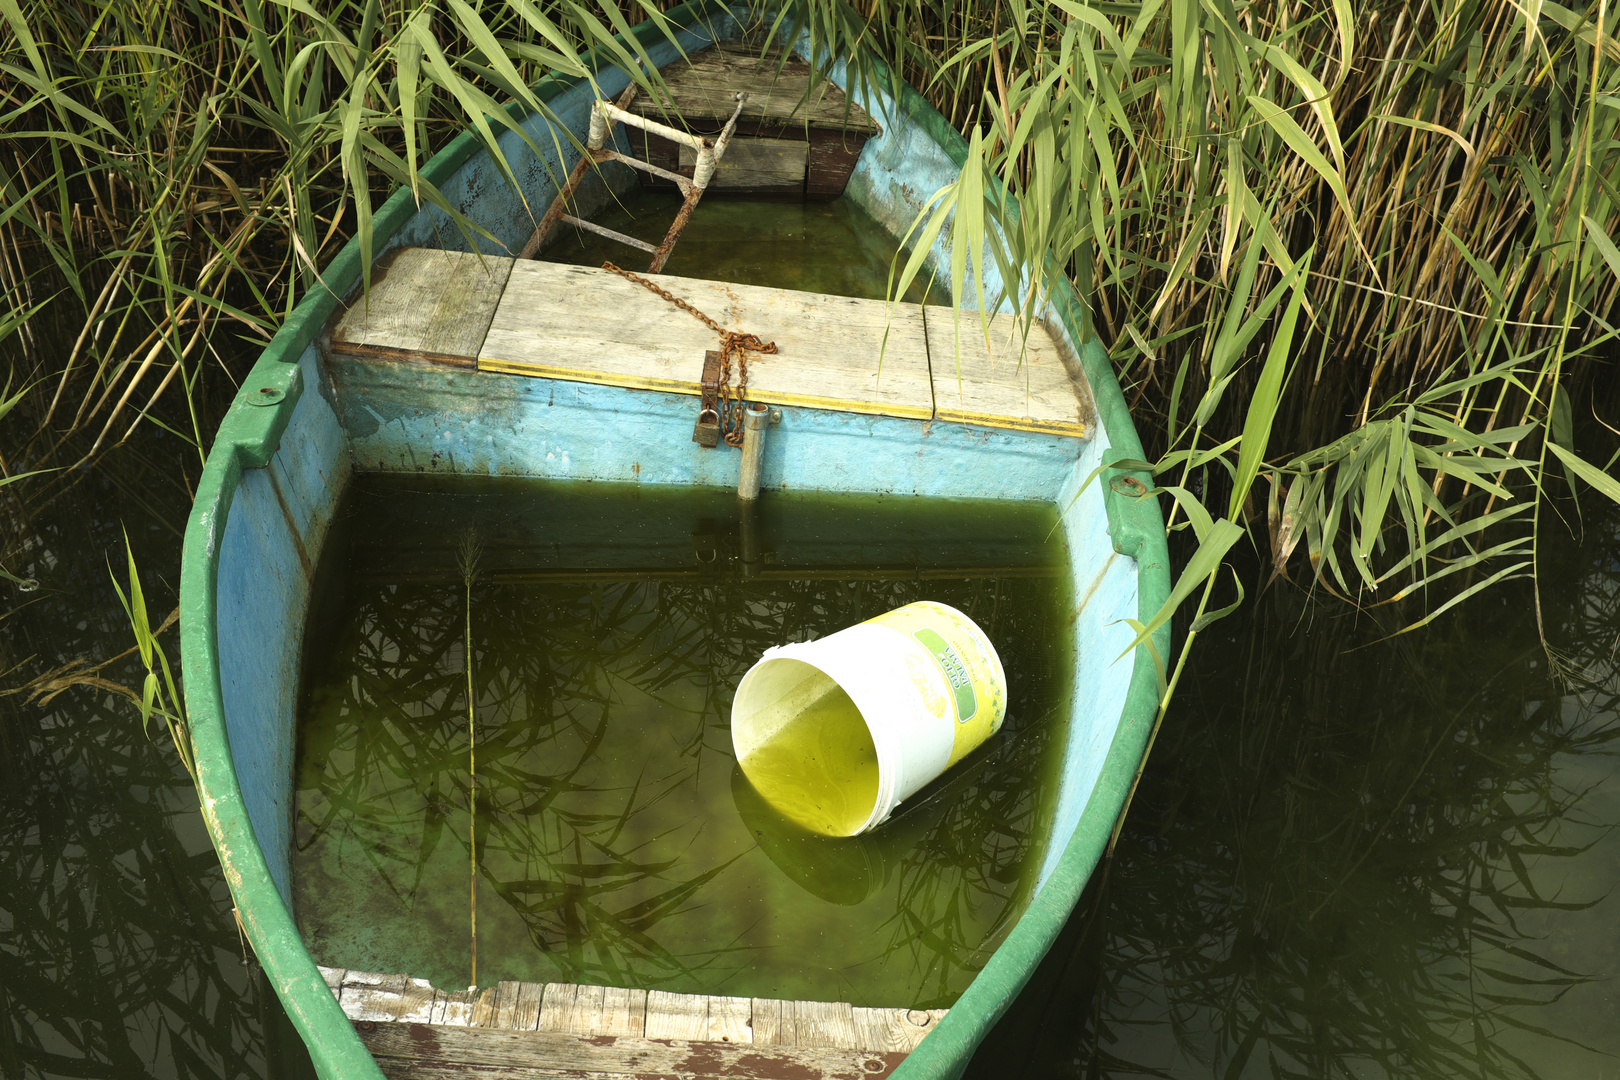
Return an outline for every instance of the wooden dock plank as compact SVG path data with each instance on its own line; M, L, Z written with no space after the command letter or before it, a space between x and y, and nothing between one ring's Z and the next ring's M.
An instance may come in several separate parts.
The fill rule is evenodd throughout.
M537 984L526 984L515 981L504 981L481 993L475 1012L473 1026L498 1028L510 1030L526 1027L533 1028L534 1024L525 1025L519 1022L518 1011L525 985L532 986ZM535 1006L537 1019L539 996L535 995Z
M589 1024L581 1022L578 994L581 988L577 984L546 983L536 1024L538 1030L570 1033L589 1034ZM590 1007L587 999L586 1008Z
M831 1047L853 1049L860 1047L859 1036L854 1021L852 1006L848 1003L805 1001L783 1002L784 1021L790 1006L794 1014L796 1044L801 1047Z
M916 1047L947 1011L855 1007L843 1003L696 995L592 985L503 981L494 987L449 993L434 990L427 981L404 976L321 968L322 974L347 1014L364 1032L377 1024L398 1029L415 1023L441 1028L470 1028L480 1032L537 1032L590 1040L605 1046L617 1039L653 1039L703 1045L855 1051L904 1056Z
M519 990L517 997L513 1004L509 1027L515 1030L534 1030L538 1028L544 985L539 983L522 982L518 984Z
M915 1048L945 1014L946 1010L918 1010L854 1007L852 1011L852 1019L856 1032L857 1046L866 1049L908 1053Z
M514 263L512 258L419 248L399 249L374 275L370 295L357 295L331 331L331 349L338 354L388 359L428 361L472 368Z
M935 414L922 307L734 284L659 275L656 283L728 328L776 342L779 354L750 356L748 398L753 401L924 419ZM698 395L704 352L717 346L717 334L688 314L638 284L601 269L524 260L514 266L479 356L479 370Z
M937 418L982 426L1086 437L1092 409L1084 383L1071 377L1062 346L1040 321L1030 326L1026 346L1014 315L1001 313L991 317L988 349L978 313L931 305L924 308Z
M471 1027L477 994L466 991L447 992L439 991L436 995L433 1024L462 1027Z
M630 1037L610 1039L553 1032L516 1032L395 1024L362 1025L360 1034L386 1076L397 1078L465 1076L471 1072L491 1078L569 1076L603 1080L608 1077L793 1077L805 1080L875 1080L889 1075L904 1060L905 1054L820 1047L761 1046Z
M709 998L703 995L678 994L655 990L648 993L646 1012L645 1037L649 1039L670 1039L698 1041L707 1039Z
M601 1035L642 1037L645 1031L648 992L644 990L608 987L604 989L604 996L600 1026L595 1033Z
M752 1043L752 1004L750 999L740 997L710 996L708 1000L708 1013L704 1038L710 1041L736 1043Z

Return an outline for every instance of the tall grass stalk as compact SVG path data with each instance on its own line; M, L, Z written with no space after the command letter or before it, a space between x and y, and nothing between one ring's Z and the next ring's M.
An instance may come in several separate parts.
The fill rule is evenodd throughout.
M473 664L472 609L472 587L477 574L482 545L475 531L469 528L463 535L457 549L457 559L464 590L464 664L466 680L468 740L469 810L469 878L470 988L477 987L477 883L478 879L477 830L476 705Z

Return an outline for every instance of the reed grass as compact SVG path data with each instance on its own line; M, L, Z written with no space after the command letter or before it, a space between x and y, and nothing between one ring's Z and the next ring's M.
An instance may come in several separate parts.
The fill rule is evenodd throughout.
M81 431L90 432L86 458L127 437L175 389L189 403L206 369L221 363L215 337L224 332L265 340L319 278L320 267L353 235L370 251L372 199L408 184L420 200L452 209L415 171L436 148L468 126L493 147L496 132L513 124L497 102L515 99L544 114L529 85L548 72L588 75L576 53L599 44L632 70L635 57L614 40L628 25L624 11L573 2L387 6L377 0L316 6L273 0L136 3L124 0L0 1L0 279L6 299L0 332L22 325L22 358L12 363L40 381L30 420L43 437L36 455ZM45 355L27 333L26 318L47 302L72 308L82 325L67 357ZM181 428L202 455L210 438L192 406ZM659 5L628 0L638 22Z
M1191 532L1196 548L1166 610L1141 625L1142 640L1182 602L1199 602L1198 628L1232 609L1234 590L1219 583L1226 554L1246 534L1269 549L1274 574L1368 604L1432 596L1413 630L1499 582L1534 573L1550 497L1566 490L1620 497L1620 486L1573 444L1573 409L1612 355L1620 280L1620 52L1606 0L1578 8L1469 0L1235 4L1227 0L1118 2L758 0L752 14L772 40L806 42L817 56L847 58L857 81L906 78L968 136L969 164L912 231L918 253L948 235L950 290L959 301L1037 312L1060 277L1073 281L1121 376L1174 530ZM659 11L663 0L449 0L398 5L248 0L0 0L0 274L22 358L12 364L34 437L16 456L36 464L81 431L93 457L151 418L181 432L203 454L209 438L193 396L214 368L220 332L266 339L350 236L370 252L373 201L394 185L450 210L417 166L463 127L493 147L510 100L544 113L528 85L550 71L587 76L577 50L598 45L643 80L618 33ZM28 328L41 304L72 311L81 328L66 358L45 356ZM160 420L159 400L178 391L187 408ZM924 271L915 257L897 275L900 293Z
M1314 584L1376 603L1426 589L1457 573L1411 630L1493 583L1535 570L1537 534L1550 478L1620 497L1604 466L1586 464L1572 444L1572 391L1616 336L1611 321L1619 288L1620 170L1620 49L1605 1L1577 11L1555 4L1251 4L1182 0L1112 4L867 0L858 11L815 4L794 28L830 51L858 55L856 37L927 94L969 137L969 165L917 230L917 250L948 234L954 259L950 285L958 300L1037 311L1060 275L1077 284L1147 435L1173 527L1194 530L1200 548L1174 599L1210 598L1224 554L1252 521L1262 526L1278 577L1305 555ZM923 269L914 256L900 284Z

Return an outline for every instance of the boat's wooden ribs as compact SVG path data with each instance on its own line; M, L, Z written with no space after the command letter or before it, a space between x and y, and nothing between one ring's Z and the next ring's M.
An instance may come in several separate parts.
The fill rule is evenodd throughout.
M1083 437L1093 409L1082 373L1043 323L1030 325L1027 338L1011 314L991 317L988 336L976 312L666 276L658 284L726 326L776 342L780 352L750 359L748 399L764 403ZM332 353L699 396L704 353L717 347L714 333L690 315L633 282L598 268L406 248L376 277L368 301L356 297L331 330Z
M560 983L505 982L477 992L446 992L409 977L321 968L323 977L389 1076L439 1075L436 1070L473 1065L503 1065L529 1077L527 1062L576 1075L658 1074L734 1076L881 1076L892 1070L944 1016L946 1011L854 1007L843 1003L696 995ZM755 1071L719 1071L678 1068L675 1055L704 1055L716 1068ZM762 1070L765 1065L794 1065L821 1071Z

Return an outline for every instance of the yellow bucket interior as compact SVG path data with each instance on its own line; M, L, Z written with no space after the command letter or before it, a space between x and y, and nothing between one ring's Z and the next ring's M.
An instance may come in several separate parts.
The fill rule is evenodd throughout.
M780 813L808 830L830 836L852 836L868 821L876 803L879 785L879 762L870 730L858 707L839 684L817 668L797 660L782 658L768 662L783 669L770 672L776 693L770 696L765 705L747 718L734 717L768 734L739 761L744 773L763 798Z

